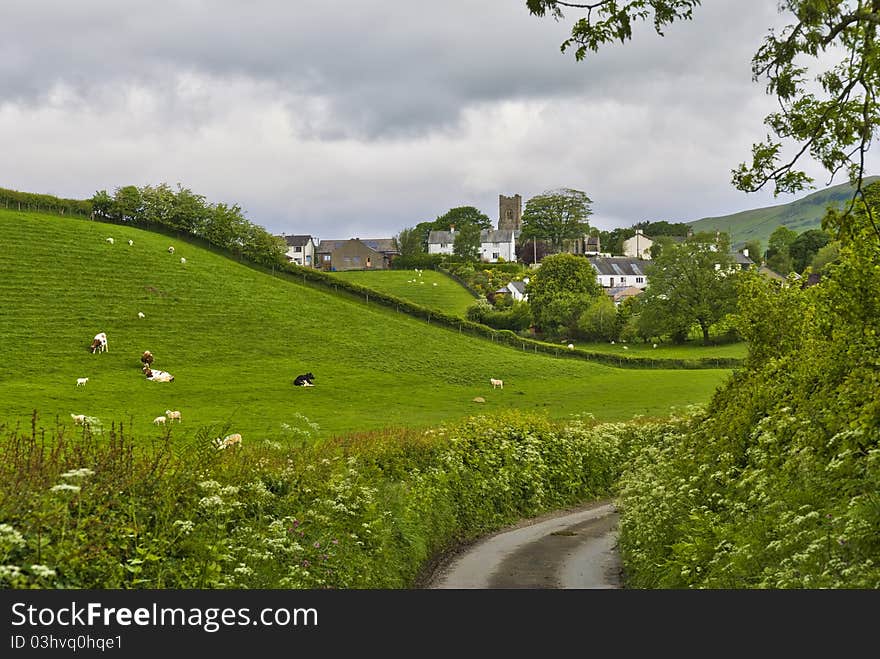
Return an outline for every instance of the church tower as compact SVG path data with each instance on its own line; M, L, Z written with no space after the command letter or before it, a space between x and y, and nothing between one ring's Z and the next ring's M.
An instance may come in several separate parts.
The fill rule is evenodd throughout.
M511 197L507 197L503 195L499 195L499 212L498 229L508 229L517 231L521 230L522 220L522 200L521 195L517 194Z

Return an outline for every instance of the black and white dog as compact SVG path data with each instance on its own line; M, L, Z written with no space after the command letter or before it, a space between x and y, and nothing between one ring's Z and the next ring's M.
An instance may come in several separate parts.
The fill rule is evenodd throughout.
M296 377L293 383L296 386L314 386L313 380L315 376L311 372L307 372L309 373L299 375Z

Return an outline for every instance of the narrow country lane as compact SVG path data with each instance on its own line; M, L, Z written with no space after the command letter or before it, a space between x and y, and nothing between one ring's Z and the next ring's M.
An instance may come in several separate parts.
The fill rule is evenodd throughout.
M426 583L427 589L622 589L622 570L617 548L617 527L618 515L611 501L604 500L573 510L555 513L527 521L487 537L445 560Z

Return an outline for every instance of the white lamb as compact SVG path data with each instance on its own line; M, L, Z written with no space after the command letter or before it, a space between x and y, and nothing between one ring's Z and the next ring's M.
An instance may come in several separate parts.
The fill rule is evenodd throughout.
M172 246L170 246L168 247L168 251L170 254L174 254L175 250L176 249Z
M186 259L185 257L181 257L180 260L181 264L186 264Z
M114 240L112 237L109 237L105 240L110 244L114 244L115 241Z
M145 314L142 312L138 312L138 318L142 319L145 318Z
M131 246L133 246L133 240L129 239L128 241L128 245Z
M88 377L83 377L85 378L77 378L76 383L77 387L81 386L85 386L89 379Z
M490 378L490 383L494 390L497 386L503 389L503 381L500 379Z
M181 420L181 412L178 410L173 411L171 410L166 410L165 414L168 419L172 420L176 419L179 423Z
M165 425L166 421L166 417L164 416L158 416L154 418L153 423L157 425Z
M71 412L71 416L75 425L84 425L87 417L83 414L76 415Z
M238 433L234 433L226 436L222 440L218 438L214 440L216 445L218 449L224 449L228 447L236 444L240 444L242 440L242 436Z

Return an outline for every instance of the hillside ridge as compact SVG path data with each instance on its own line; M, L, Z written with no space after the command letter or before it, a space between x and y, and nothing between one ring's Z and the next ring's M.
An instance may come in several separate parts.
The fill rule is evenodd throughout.
M780 226L785 226L799 233L812 229L821 228L821 221L829 207L842 208L852 196L854 189L848 182L815 191L799 199L787 203L756 208L721 216L710 216L686 222L693 226L695 232L720 230L729 234L734 247L739 247L749 240L759 240L765 249L773 231ZM880 180L880 176L865 177L866 184Z

